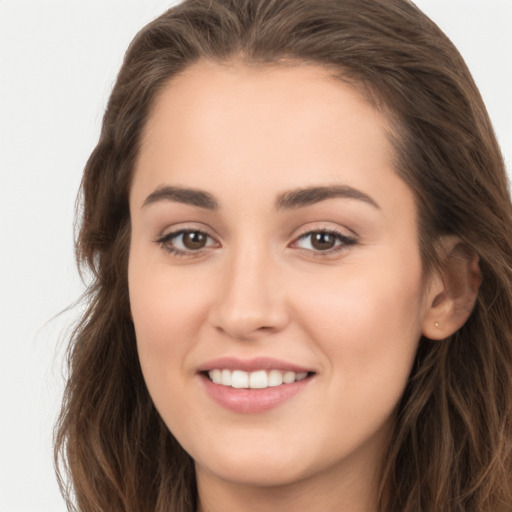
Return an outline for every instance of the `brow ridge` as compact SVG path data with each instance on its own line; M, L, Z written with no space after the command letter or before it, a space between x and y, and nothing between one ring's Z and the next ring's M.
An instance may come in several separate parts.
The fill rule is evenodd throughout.
M331 198L339 198L360 200L380 210L380 207L376 201L367 194L353 187L346 185L335 185L331 186L318 186L305 188L301 188L287 192L279 196L276 202L276 210L303 208Z
M213 195L207 192L195 189L176 186L165 185L159 187L146 198L142 206L143 208L160 201L170 201L177 202L210 210L216 210L219 206Z

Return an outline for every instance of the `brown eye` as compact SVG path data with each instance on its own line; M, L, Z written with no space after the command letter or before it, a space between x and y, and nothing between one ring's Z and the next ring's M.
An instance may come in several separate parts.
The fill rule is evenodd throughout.
M197 231L188 231L190 232L185 232L181 235L182 239L183 246L187 249L192 250L197 250L201 249L205 247L207 243L207 235L201 232Z
M214 239L205 232L198 230L180 230L168 234L156 241L161 247L171 254L180 255L191 255L194 253L200 253L203 249L207 249L217 247L218 245Z
M329 254L346 248L357 243L357 241L354 237L345 235L336 231L329 231L319 230L308 232L301 236L294 242L293 246L313 252L320 253L327 253Z
M330 233L322 232L317 232L310 235L311 237L311 244L314 249L321 251L332 249L336 244L336 240L335 236Z

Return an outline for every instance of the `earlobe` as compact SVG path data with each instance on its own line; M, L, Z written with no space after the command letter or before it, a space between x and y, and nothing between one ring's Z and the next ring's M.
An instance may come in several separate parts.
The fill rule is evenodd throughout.
M447 237L441 241L440 256L440 266L431 277L430 285L426 300L426 308L423 320L423 335L433 340L445 339L462 327L469 317L474 307L482 277L479 265L479 258L475 251L455 237Z

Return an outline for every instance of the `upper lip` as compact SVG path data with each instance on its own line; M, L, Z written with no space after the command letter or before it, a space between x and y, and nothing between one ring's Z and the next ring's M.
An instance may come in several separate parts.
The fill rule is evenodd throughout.
M311 369L290 362L268 357L259 357L248 359L242 359L234 357L221 357L206 362L198 367L198 372L206 372L215 369L219 369L240 370L250 372L260 370L274 370L291 371L296 373L311 372L313 371Z

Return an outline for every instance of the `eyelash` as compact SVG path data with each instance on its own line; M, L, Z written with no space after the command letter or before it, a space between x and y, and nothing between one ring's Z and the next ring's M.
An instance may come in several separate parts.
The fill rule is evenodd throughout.
M353 236L348 236L336 230L330 229L318 229L311 230L299 236L290 244L292 247L300 241L316 235L326 235L334 237L336 244L333 248L325 250L303 249L302 250L312 254L316 257L320 257L335 254L353 245L357 244L357 238ZM207 232L199 229L182 229L166 234L155 241L163 249L167 252L175 256L182 257L190 257L199 256L206 247L200 248L197 250L185 250L179 249L172 245L172 240L187 234L194 234L203 236L210 240L215 240Z
M314 235L332 236L335 240L336 245L332 248L325 250L304 249L302 250L307 251L316 257L324 257L335 254L346 249L351 246L355 245L358 242L355 236L349 236L334 229L317 229L315 230L311 230L301 235L294 241L292 245L296 245L300 241L310 238L310 245L312 244L311 237Z
M201 235L205 237L210 240L214 239L205 231L198 229L181 229L176 231L169 233L163 236L156 240L156 243L160 245L164 250L171 254L175 256L184 257L191 257L198 256L201 252L202 248L196 251L190 249L186 250L179 249L172 245L172 240L184 235L188 234L192 234Z

